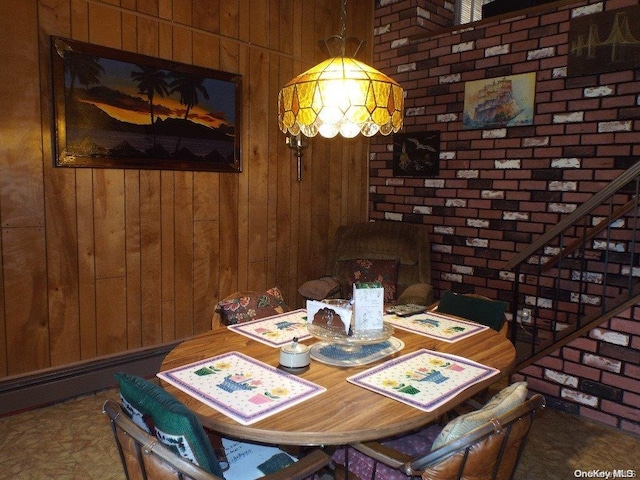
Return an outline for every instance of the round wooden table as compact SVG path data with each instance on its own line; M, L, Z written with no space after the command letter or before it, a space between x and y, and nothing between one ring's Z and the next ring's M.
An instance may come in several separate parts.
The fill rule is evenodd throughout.
M509 373L515 364L516 350L506 337L491 329L486 330L454 343L449 343L395 328L394 336L405 343L405 347L390 357L365 366L348 368L332 366L312 360L310 368L299 376L326 388L325 392L301 403L250 425L242 425L166 382L162 382L163 387L174 395L196 413L204 425L222 434L245 440L278 444L301 445L341 445L384 438L410 431L437 420L440 416L478 393ZM406 354L424 348L435 351L458 355L497 369L501 373L468 388L445 404L429 413L347 382L346 378L391 358ZM161 366L161 372L229 352L237 351L273 366L279 364L279 349L268 346L225 328L219 328L181 343L167 355ZM318 340L310 339L303 342L311 345Z

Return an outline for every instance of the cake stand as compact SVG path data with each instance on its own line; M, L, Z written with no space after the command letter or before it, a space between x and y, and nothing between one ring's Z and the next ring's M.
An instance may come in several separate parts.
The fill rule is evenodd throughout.
M339 366L353 366L371 363L394 353L404 347L404 342L392 336L394 332L393 326L384 322L382 330L365 330L349 335L317 325L307 324L308 331L314 337L322 341L311 346L310 353L312 359L328 364Z
M349 334L345 334L339 331L308 323L307 328L312 336L324 342L340 345L340 347L346 351L352 351L364 345L374 344L383 342L389 339L393 335L394 331L393 326L383 321L383 328L374 330L363 330Z

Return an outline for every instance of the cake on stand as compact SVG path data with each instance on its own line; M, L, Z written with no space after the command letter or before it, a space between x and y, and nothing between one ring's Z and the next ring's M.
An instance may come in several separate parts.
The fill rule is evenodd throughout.
M368 364L390 355L404 348L404 343L393 336L394 330L393 326L383 321L383 329L353 331L350 327L348 331L332 309L324 309L317 313L314 319L309 319L307 326L309 333L320 341L311 346L310 354L312 359L328 364L338 366L358 366ZM334 300L336 306L347 306L349 301L343 300Z

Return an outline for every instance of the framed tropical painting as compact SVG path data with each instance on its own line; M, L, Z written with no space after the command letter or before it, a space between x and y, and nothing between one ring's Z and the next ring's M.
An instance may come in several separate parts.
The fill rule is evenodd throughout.
M55 165L62 167L89 167L241 172L239 132L241 100L241 77L235 74L169 61L52 36L52 78L55 118Z

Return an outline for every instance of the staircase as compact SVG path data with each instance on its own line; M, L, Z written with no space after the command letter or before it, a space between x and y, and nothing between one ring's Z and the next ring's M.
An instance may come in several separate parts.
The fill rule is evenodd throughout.
M640 211L638 205L640 182L640 161L631 167L563 219L510 261L507 268L514 273L514 287L512 304L513 320L510 335L517 351L515 372L520 370L577 338L640 301L640 241L637 237Z

